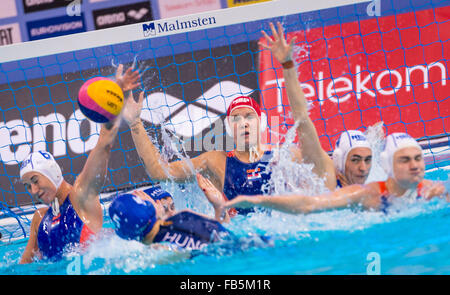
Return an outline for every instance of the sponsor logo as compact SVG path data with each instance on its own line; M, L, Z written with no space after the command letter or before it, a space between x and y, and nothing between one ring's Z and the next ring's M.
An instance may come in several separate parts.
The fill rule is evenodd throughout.
M145 37L153 36L157 34L178 31L188 29L193 29L211 25L216 24L216 20L215 17L197 17L197 18L185 20L166 21L158 22L154 22L146 24L143 24L143 32Z
M78 33L86 31L83 15L78 16L64 16L52 18L29 22L27 24L27 28L29 36L29 40L35 40L54 37L70 34Z
M102 15L96 18L96 28L109 26L110 25L121 24L125 23L126 19L125 13L124 12L121 12L117 13Z
M142 8L138 11L134 10L130 10L127 14L127 16L134 19L138 21L142 19L150 10L146 8Z
M59 157L67 154L68 147L73 152L77 154L82 154L89 151L94 148L97 142L98 138L99 125L86 119L79 109L66 118L63 114L57 113L43 114L32 119L32 126L25 121L18 119L5 122L0 122L0 138L5 138L5 144L0 145L0 158L3 163L7 165L17 165L19 160L23 168L32 163L30 159L25 159L32 150L47 150L51 148L54 157ZM83 128L81 122L85 120L89 125ZM18 145L14 152L10 149L11 145ZM88 135L83 139L82 134ZM42 151L43 156L46 157Z
M247 98L244 97L237 99L234 101L233 100L233 105L235 105L241 103L248 103L250 100Z
M254 4L258 3L272 1L270 0L228 0L228 7L242 6L243 5Z
M93 14L96 29L101 29L136 23L145 21L149 21L153 19L152 12L150 7L150 3L147 1L133 4L104 9L94 11Z
M66 7L73 1L71 0L22 0L25 13L35 12L38 11L45 10L62 7ZM81 5L82 0L77 0Z
M115 97L121 102L123 101L122 97L118 94L115 92L108 89L105 91L109 94L110 94Z
M154 36L156 35L155 24L156 23L151 23L147 24L143 24L143 29L145 38L146 37L150 36Z
M41 114L40 116L32 118L31 125L21 119L16 119L5 122L0 122L0 138L4 138L7 144L0 145L0 160L7 165L17 165L19 160L24 166L31 162L22 162L32 150L48 150L50 147L55 158L66 155L69 149L74 154L85 154L94 148L98 139L99 124L87 120L79 109L67 117L60 113ZM168 130L182 137L187 139L200 134L206 129L211 128L211 122L220 121L221 116L226 112L226 108L236 96L253 92L253 90L237 83L230 81L223 81L216 84L191 102L186 105L186 101L163 92L155 92L146 97L141 117L145 122L156 125L162 125ZM214 146L207 146L206 142L204 146L194 147L212 150ZM85 120L89 125L82 128L81 122ZM11 145L17 145L16 149L12 150ZM223 129L218 133L223 134Z
M192 99L193 103L186 104L184 100L163 92L154 92L145 98L144 105L149 107L142 110L141 118L146 122L157 125L163 125L169 130L179 135L187 138L201 134L203 130L211 127L211 122L219 120L222 115L226 113L226 108L234 98L243 94L248 94L254 91L249 88L232 81L223 81L213 86L198 97Z
M304 93L310 104L309 110L311 119L314 123L321 140L322 147L328 151L332 149L330 138L349 128L356 129L369 126L381 121L389 128L389 132L407 132L414 138L445 134L446 128L443 123L441 110L446 108L445 102L448 95L448 69L445 63L446 55L438 48L427 51L426 60L416 51L424 35L428 37L427 43L440 44L439 34L432 34L420 27L416 30L408 30L408 44L404 44L400 38L392 38L382 44L372 37L360 39L350 37L344 42L334 42L336 36L348 36L353 31L356 22L327 26L327 37L320 42L303 43L296 46L310 52L305 56L293 56ZM259 80L264 99L263 103L270 118L278 114L282 116L290 111L281 66L274 63L270 52L262 51L260 55L260 76ZM408 28L407 23L419 16L431 24L436 20L424 11L399 15L397 24L400 30ZM312 28L307 31L288 32L288 41L294 36L303 40L319 40L323 35L323 28ZM359 25L366 27L366 37L379 31L379 27L370 20L362 20ZM286 118L287 124L293 124L293 117ZM385 48L402 48L401 52ZM259 40L265 42L264 37Z
M7 45L21 42L21 40L19 24L15 23L14 24L4 25L5 26L0 26L0 46L3 45Z
M206 11L216 10L222 8L220 0L198 0L194 1L190 0L173 0L169 1L159 0L159 8L161 19L185 15L193 14Z

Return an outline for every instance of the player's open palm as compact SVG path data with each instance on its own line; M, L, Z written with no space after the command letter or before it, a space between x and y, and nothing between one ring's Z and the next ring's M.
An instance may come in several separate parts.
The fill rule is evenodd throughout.
M284 31L281 23L277 22L278 31L276 30L274 25L271 22L270 25L273 37L268 36L263 30L262 33L266 40L267 44L260 42L259 41L259 45L266 49L270 50L272 54L277 60L278 62L283 63L287 61L292 60L292 53L293 45L296 39L295 35L288 44L284 36Z
M139 98L137 102L135 100L132 94L130 93L128 98L127 98L123 107L122 114L123 119L127 122L128 125L131 126L138 121L139 121L143 104L144 97L144 93L143 91L139 94Z

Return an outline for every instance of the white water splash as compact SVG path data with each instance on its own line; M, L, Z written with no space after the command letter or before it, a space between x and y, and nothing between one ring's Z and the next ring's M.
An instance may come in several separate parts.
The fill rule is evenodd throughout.
M383 122L378 123L368 127L366 131L364 132L369 143L372 149L372 166L366 183L369 183L377 181L383 181L387 179L387 175L384 170L381 166L380 161L380 155L384 148L385 139L384 135Z
M299 71L298 69L300 64L305 61L309 58L309 53L312 46L310 44L304 43L302 44L294 44L293 49L292 56L297 72Z
M103 275L113 273L118 270L128 273L138 273L153 268L157 265L161 265L185 260L189 256L187 251L181 251L170 245L165 245L164 248L148 246L136 241L130 241L124 240L112 233L104 235L97 240L93 242L82 256L83 270L87 270L88 274Z
M274 149L274 156L269 166L269 171L272 173L271 178L264 190L269 191L271 195L280 195L294 193L306 195L314 195L321 194L328 191L325 185L325 179L319 177L311 170L314 168L314 164L300 163L293 160L291 149L296 148L293 143L295 139L297 128L299 123L297 121L288 131L285 136L285 141L281 146Z

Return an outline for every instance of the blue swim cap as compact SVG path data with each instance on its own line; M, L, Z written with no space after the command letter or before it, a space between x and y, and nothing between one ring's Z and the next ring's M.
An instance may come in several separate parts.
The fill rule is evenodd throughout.
M154 186L143 191L148 195L155 201L163 199L168 197L173 199L173 197L168 192L164 190L159 186Z
M120 237L127 240L136 240L141 241L152 229L157 219L156 216L156 211L153 205L150 201L143 200L137 196L130 194L123 194L116 197L111 204L109 208L109 214L114 224L116 234Z

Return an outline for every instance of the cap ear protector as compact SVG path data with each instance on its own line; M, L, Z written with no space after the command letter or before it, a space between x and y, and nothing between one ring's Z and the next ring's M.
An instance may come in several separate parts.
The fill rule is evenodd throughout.
M337 143L336 141L336 146L334 150L333 151L332 157L334 165L334 166L339 172L344 173L344 169L345 165L342 160L344 157L344 153L340 147L339 149L339 145L340 139L338 139Z
M393 172L393 159L395 152L403 148L410 147L418 147L422 152L422 148L416 140L406 133L394 133L386 137L385 147L383 151L380 155L380 164L385 171L389 177L394 177Z
M393 169L391 169L391 166L388 153L384 150L380 155L380 165L389 177L392 177Z
M260 132L261 134L266 131L267 125L267 117L265 113L261 113L260 117L259 115L260 123ZM224 123L226 132L230 137L234 137L234 134L232 129L229 123L229 116L227 116L226 118L225 116Z
M337 170L341 173L345 173L345 165L348 155L353 148L363 147L372 149L365 135L361 131L357 130L349 130L341 133L339 139L337 140L335 148L332 156L334 165Z
M63 181L63 178L60 166L57 163L52 155L46 151L38 151L29 154L22 162L20 168L20 179L25 174L32 171L41 173L45 176L55 185L56 189L58 189Z

